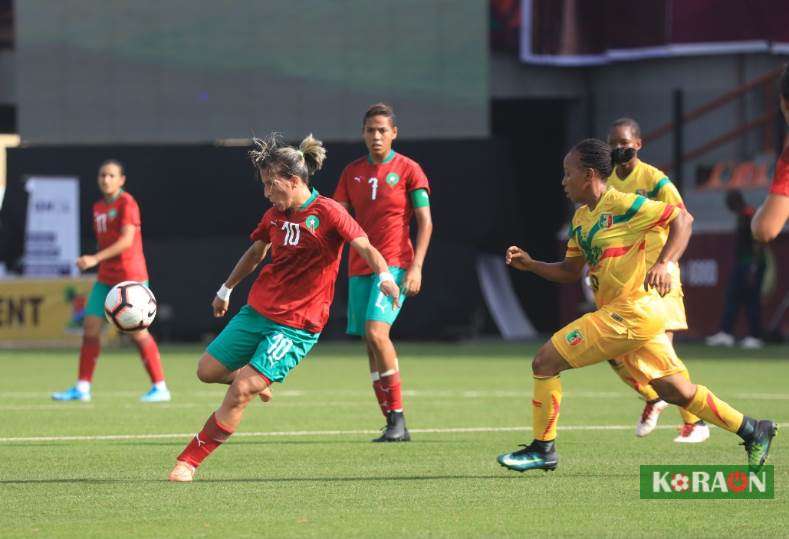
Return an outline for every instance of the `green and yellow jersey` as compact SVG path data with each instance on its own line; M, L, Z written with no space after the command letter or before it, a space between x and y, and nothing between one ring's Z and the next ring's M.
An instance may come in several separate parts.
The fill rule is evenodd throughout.
M658 294L653 291L645 292L643 284L648 267L645 255L645 241L650 231L657 229L667 229L668 225L681 211L677 206L649 199L643 196L609 188L600 199L593 210L585 205L579 207L574 214L570 228L566 257L584 256L589 266L591 282L597 305L601 307L617 299L637 299L647 294Z

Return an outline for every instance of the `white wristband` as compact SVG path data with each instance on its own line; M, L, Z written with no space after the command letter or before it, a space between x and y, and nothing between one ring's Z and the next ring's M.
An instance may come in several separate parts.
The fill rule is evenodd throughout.
M223 283L218 291L217 290L216 296L220 299L224 301L229 301L230 296L233 289L228 287Z
M668 273L672 274L675 272L676 268L676 263L672 261L667 261L667 269Z
M387 272L382 272L378 274L379 282L379 288L385 282L389 281L393 283L395 283L396 282L393 275L390 272L386 271Z

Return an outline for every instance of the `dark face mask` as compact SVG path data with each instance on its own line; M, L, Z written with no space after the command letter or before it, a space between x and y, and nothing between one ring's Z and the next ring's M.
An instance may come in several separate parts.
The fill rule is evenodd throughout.
M617 165L626 163L633 159L636 155L636 149L631 147L620 147L612 150L612 159L613 163Z

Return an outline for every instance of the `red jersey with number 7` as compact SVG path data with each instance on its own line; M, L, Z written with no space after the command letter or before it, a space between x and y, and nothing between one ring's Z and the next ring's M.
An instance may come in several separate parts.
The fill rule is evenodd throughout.
M392 151L381 164L373 163L369 156L355 160L343 170L333 198L338 201L349 204L357 220L369 237L371 244L380 251L389 266L408 269L413 261L414 253L410 237L410 222L413 212L410 193L418 189L430 190L428 179L419 164L405 156ZM372 270L358 254L351 251L349 259L349 276L372 274Z
M101 284L114 285L125 280L140 281L148 281L148 274L142 244L140 208L134 198L128 192L122 191L114 199L109 201L103 198L93 204L93 224L98 244L98 250L103 250L119 240L123 226L131 225L136 228L133 241L130 247L118 255L100 262L97 279Z
M262 315L282 325L315 333L320 332L326 324L334 294L343 244L367 235L343 207L333 200L319 195L314 189L312 195L300 208L283 212L273 207L268 210L250 236L250 240L270 243L271 261L263 267L248 296L248 304Z

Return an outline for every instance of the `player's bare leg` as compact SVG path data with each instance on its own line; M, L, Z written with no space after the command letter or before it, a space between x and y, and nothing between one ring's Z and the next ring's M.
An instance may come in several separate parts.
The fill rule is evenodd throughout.
M376 360L381 386L386 395L387 411L387 425L382 436L373 441L381 442L410 441L410 435L406 427L403 410L401 383L396 351L389 334L392 325L384 322L368 320L365 325L365 335L366 341Z
M533 411L533 428L534 438L531 443L518 450L500 455L497 460L499 464L509 469L522 472L533 469L554 470L558 464L558 456L555 445L556 433L562 396L562 390L559 373L571 367L558 352L552 342L548 341L538 351L532 362L534 381L532 405Z
M101 348L100 335L103 322L103 318L91 315L86 315L83 322L83 335L79 359L78 378L76 384L65 391L52 393L52 399L58 401L75 401L89 402L91 398L91 388L92 380Z
M232 384L236 376L239 371L230 371L218 360L205 351L198 362L197 376L203 383L216 383L229 385ZM268 402L273 397L269 386L259 395L263 402Z
M227 391L220 408L209 417L203 428L187 446L177 459L177 463L169 475L169 480L177 482L188 482L192 481L197 468L203 460L232 435L240 423L245 409L250 401L270 386L269 380L253 368L247 365L238 370L233 381Z

